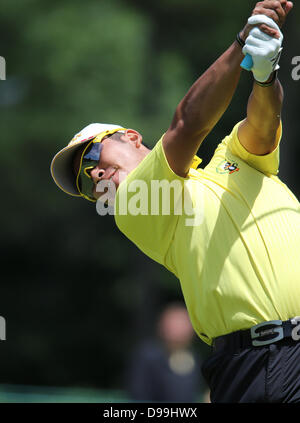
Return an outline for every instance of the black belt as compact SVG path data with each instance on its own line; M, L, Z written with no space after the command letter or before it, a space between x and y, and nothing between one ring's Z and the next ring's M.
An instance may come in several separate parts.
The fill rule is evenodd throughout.
M247 330L242 330L218 337L213 340L212 346L214 352L223 349L234 351L241 349L252 347L259 347L268 345L282 340L286 338L289 338L295 342L300 340L300 324L300 317L296 317L286 321L276 320L258 324Z

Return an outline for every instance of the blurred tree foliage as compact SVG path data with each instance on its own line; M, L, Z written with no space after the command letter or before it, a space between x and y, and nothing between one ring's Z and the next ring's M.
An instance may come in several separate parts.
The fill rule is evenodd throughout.
M7 341L0 344L0 382L55 385L82 385L110 388L122 386L122 372L133 345L140 336L150 334L157 311L168 301L182 298L178 281L164 269L147 259L117 231L112 216L100 218L91 204L65 195L56 188L49 173L50 160L82 127L92 122L118 123L139 130L148 144L153 145L168 127L176 106L193 82L231 43L251 12L255 2L238 2L231 0L217 4L192 0L154 0L147 2L132 0L89 1L3 0L1 4L0 28L1 52L7 63L7 81L0 81L1 147L0 161L4 191L1 207L1 245L2 267L0 313L7 321ZM286 27L288 47L282 61L282 78L285 82L288 101L284 114L289 140L283 147L283 178L299 196L300 189L296 171L299 146L296 142L298 105L297 84L291 77L291 58L299 54L296 27L299 10L295 10ZM199 153L207 163L217 144L245 114L247 98L251 85L251 75L243 74L238 93L221 121L208 137Z

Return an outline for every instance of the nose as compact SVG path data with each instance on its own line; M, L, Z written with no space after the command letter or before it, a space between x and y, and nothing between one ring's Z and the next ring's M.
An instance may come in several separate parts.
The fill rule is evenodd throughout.
M103 169L99 169L97 166L90 171L90 175L94 183L98 183L102 178L105 172L105 170Z

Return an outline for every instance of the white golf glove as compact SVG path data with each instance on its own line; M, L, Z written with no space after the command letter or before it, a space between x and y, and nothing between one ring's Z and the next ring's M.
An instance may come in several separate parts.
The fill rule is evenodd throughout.
M260 82L264 82L268 80L272 72L280 68L278 64L281 55L283 36L277 24L270 18L264 15L253 15L248 20L248 24L252 25L265 24L272 28L276 29L280 34L280 38L278 39L270 36L261 31L258 27L255 27L250 31L243 48L243 55L249 54L252 56L253 64L252 72L255 79Z

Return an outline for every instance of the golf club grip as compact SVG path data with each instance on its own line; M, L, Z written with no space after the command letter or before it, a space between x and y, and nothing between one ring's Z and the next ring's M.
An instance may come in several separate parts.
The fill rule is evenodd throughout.
M246 70L250 71L252 69L253 65L253 61L251 55L250 55L247 53L241 64L241 67Z

